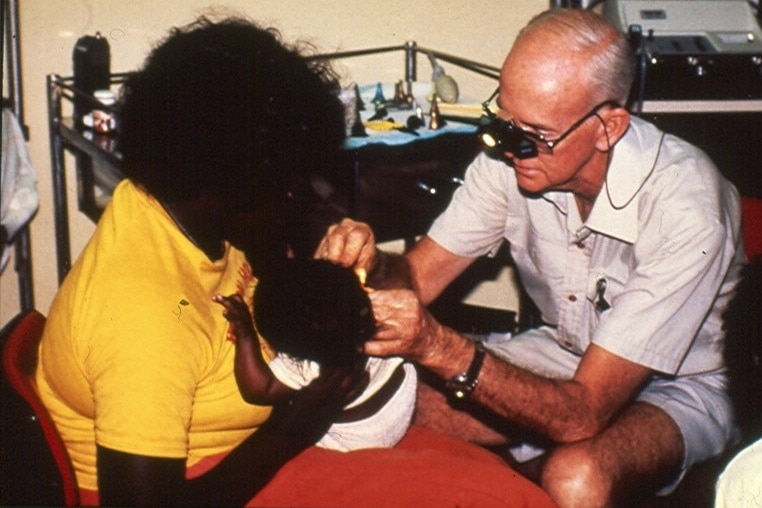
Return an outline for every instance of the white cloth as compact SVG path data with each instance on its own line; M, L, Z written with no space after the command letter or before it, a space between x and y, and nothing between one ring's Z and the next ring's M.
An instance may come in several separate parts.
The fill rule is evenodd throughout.
M400 358L385 358L369 357L366 369L369 374L369 384L362 394L345 407L348 409L360 405L371 397L388 382L395 370L402 364L405 372L405 379L393 397L375 414L361 421L333 424L317 444L321 447L341 451L348 451L369 448L394 446L402 439L410 426L416 398L417 376L413 365L405 362ZM297 360L280 352L268 365L277 379L290 388L297 390L307 385L319 375L320 367L316 362Z
M716 488L715 508L757 508L762 507L762 438L740 452L726 467L719 477Z
M505 163L480 155L468 169L464 184L455 192L451 205L434 223L428 236L457 255L475 257L495 252L504 240L508 240L512 256L524 287L542 313L543 321L556 327L558 344L580 356L591 342L621 357L671 375L690 375L723 370L722 345L722 314L739 279L745 258L740 242L740 205L737 191L719 172L703 152L674 136L666 135L645 121L634 117L627 133L615 147L606 181L586 223L581 220L572 193L550 191L539 197L526 197L519 192L514 172ZM605 284L603 298L610 308L599 309L599 284Z
M3 107L2 116L2 163L0 167L0 224L5 227L8 233L8 242L0 247L2 254L0 258L0 274L4 269L10 256L11 241L16 234L33 216L39 206L39 198L36 187L37 180L35 171L30 161L25 141L17 120L9 109Z

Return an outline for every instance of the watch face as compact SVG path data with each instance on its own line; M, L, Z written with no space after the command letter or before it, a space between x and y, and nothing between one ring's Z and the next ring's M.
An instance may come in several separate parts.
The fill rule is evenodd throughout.
M446 386L452 396L457 399L465 399L473 390L474 386L469 383L465 374L460 374L446 383Z
M466 398L469 393L468 391L460 390L454 390L452 394L456 399L462 399Z
M461 400L469 397L478 384L478 379L483 363L486 352L482 344L476 342L475 347L474 355L467 371L456 376L447 381L445 386L449 390L452 397L456 400Z

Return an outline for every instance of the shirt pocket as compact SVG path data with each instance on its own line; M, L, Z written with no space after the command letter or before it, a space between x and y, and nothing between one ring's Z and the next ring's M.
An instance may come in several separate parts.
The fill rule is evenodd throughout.
M586 288L586 299L590 306L591 312L594 317L593 322L597 323L599 319L612 311L615 306L617 297L623 293L629 274L629 270L613 265L604 267L591 267L588 277Z

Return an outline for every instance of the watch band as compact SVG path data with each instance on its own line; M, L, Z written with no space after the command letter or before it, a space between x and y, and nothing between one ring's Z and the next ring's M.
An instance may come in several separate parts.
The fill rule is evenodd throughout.
M446 382L446 386L450 392L451 396L457 400L462 400L468 398L478 384L478 379L484 360L487 351L481 342L475 340L475 349L473 358L466 372L464 372L452 378Z

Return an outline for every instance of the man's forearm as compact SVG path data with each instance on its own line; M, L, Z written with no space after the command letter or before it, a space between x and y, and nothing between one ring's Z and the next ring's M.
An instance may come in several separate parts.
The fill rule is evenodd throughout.
M605 424L587 401L584 386L573 380L561 380L542 377L508 363L488 353L478 377L478 383L471 395L472 400L502 417L531 429L557 442L572 442L595 435ZM446 381L466 371L474 355L474 342L437 323L434 336L428 342L433 345L425 356L417 362Z
M475 400L507 418L547 437L556 442L573 442L591 437L599 432L605 424L591 405L587 403L585 388L575 380L565 380L542 377L498 359L490 354L486 356L479 384L473 395Z
M377 253L376 263L368 277L367 282L368 287L376 289L403 289L412 287L412 284L409 264L405 256L398 254L384 252L379 250Z

